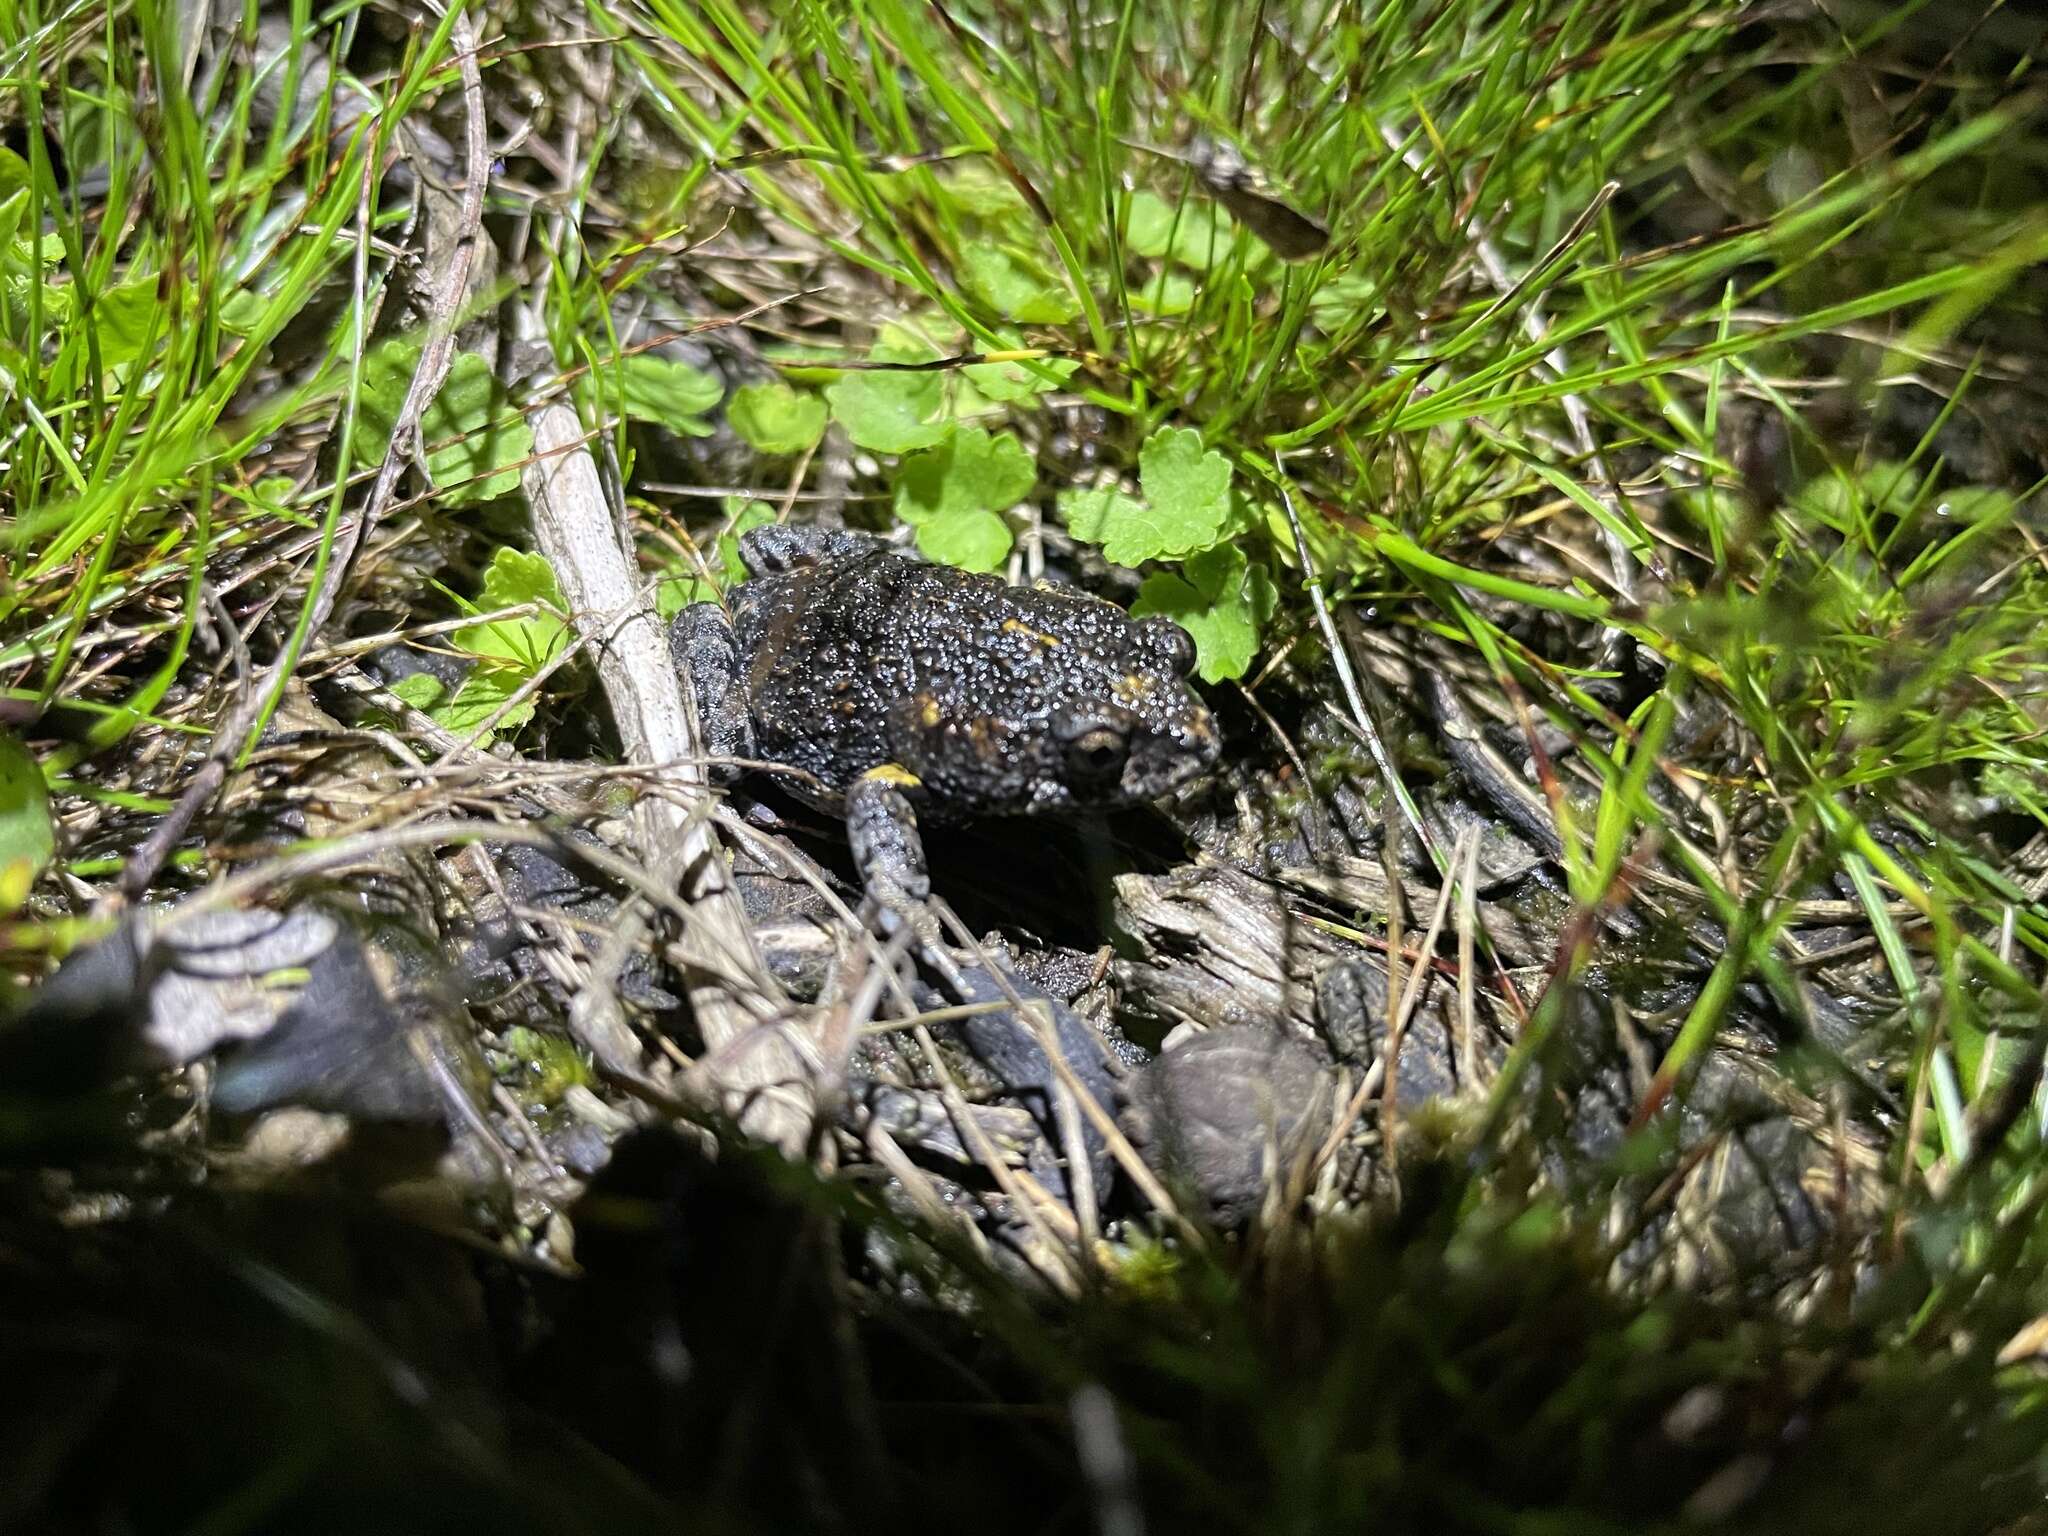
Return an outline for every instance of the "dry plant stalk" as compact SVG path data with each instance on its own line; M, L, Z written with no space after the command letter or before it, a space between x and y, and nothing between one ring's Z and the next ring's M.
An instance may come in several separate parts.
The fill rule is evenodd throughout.
M521 473L540 548L554 569L576 627L590 649L616 724L625 760L652 769L671 792L641 797L635 807L635 830L661 884L678 891L690 910L677 946L687 968L686 986L718 1096L745 1131L797 1157L809 1143L816 1105L812 1074L786 1038L750 1039L756 1030L777 1030L779 992L764 968L715 832L696 714L674 664L663 627L651 608L609 505L580 420L564 403L546 403L529 413L536 454ZM588 1009L579 1016L616 1050L618 1043Z

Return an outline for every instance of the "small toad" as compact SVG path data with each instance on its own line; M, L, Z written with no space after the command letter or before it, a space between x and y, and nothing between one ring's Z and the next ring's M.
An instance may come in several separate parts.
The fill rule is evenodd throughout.
M1112 603L1065 589L1012 587L998 578L905 558L869 535L766 526L742 536L739 552L750 576L727 593L731 615L709 602L688 607L672 625L671 648L694 682L705 746L715 758L752 758L794 769L791 787L802 799L844 812L856 864L886 926L909 916L930 893L917 816L943 821L1108 809L1156 800L1213 764L1219 746L1213 719L1186 683L1195 657L1187 634L1165 617L1134 619Z

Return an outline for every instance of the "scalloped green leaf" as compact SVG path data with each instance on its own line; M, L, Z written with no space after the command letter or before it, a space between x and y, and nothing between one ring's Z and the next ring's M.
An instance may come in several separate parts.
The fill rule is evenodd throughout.
M1209 204L1193 198L1177 206L1154 192L1140 190L1132 197L1125 243L1132 252L1152 259L1169 258L1196 271L1204 271L1231 246L1232 232Z
M992 309L1010 319L1027 324L1058 324L1074 319L1079 313L1078 303L1064 276L1025 251L987 243L971 244L961 253L958 270L962 286Z
M1036 463L1012 433L992 436L980 427L965 427L938 446L905 459L897 478L894 507L900 519L918 528L917 547L933 560L975 570L994 570L1007 557L1014 538L1001 514L1029 495L1037 479Z
M440 390L421 416L420 431L429 478L445 504L462 505L493 499L518 487L520 465L533 454L531 429L480 354L456 353ZM420 357L420 344L401 338L381 343L364 362L355 450L358 462L366 466L381 463Z
M1077 371L1079 364L1075 359L1047 358L1029 365L1011 361L965 365L960 371L982 399L1000 404L1026 399L1060 387Z
M1000 515L986 510L958 510L936 518L917 527L916 543L921 552L934 561L973 571L995 571L1007 560L1014 541L1013 531Z
M1115 490L1066 492L1058 502L1073 537L1101 546L1106 557L1119 564L1135 566L1147 560L1185 556L1217 544L1231 518L1231 468L1222 455L1203 449L1199 433L1189 429L1162 428L1147 440L1140 453L1141 500Z
M1036 484L1036 464L1014 435L1006 432L993 437L981 427L964 427L938 446L904 460L895 487L895 511L902 520L915 526L956 512L1003 512L1025 498Z
M1197 291L1193 280L1182 273L1168 270L1131 287L1129 296L1133 307L1145 313L1165 317L1185 314L1193 305Z
M1238 546L1226 544L1189 558L1179 574L1160 572L1147 577L1131 610L1133 617L1161 615L1172 619L1188 632L1195 644L1198 676L1210 683L1243 676L1256 653L1260 631L1274 609L1276 593L1263 565L1250 564Z
M652 423L682 436L706 437L715 430L705 418L724 398L724 383L714 375L684 362L644 352L623 357L619 362L618 379L625 414L634 419Z
M759 452L774 455L796 455L807 451L820 441L828 421L828 407L822 399L778 381L746 385L735 391L727 409L727 418L736 433Z
M423 671L410 674L390 684L390 692L412 708L428 711L441 700L447 688L440 678L431 673Z
M485 621L456 629L451 637L454 645L488 663L517 670L524 676L533 676L570 644L566 607L550 565L540 554L500 547L486 570L476 608L483 613L534 602L541 607L534 615Z
M427 711L431 718L452 734L467 739L503 708L508 700L529 680L515 668L481 663L466 676L454 696L432 706ZM505 712L474 744L485 749L500 736L516 731L533 717L537 701L531 695Z
M1008 177L997 167L983 160L963 160L955 163L939 176L938 181L943 196L962 212L1006 226L1026 227L1033 217L1028 203Z
M1165 428L1152 433L1140 451L1140 483L1147 499L1164 514L1187 528L1180 550L1204 547L1223 526L1229 514L1231 466L1221 454L1204 448L1200 433L1191 428Z
M846 372L824 392L834 419L839 421L855 445L875 452L901 454L929 447L941 442L954 428L948 415L940 373L879 370ZM884 357L878 346L875 361L916 361L922 358Z

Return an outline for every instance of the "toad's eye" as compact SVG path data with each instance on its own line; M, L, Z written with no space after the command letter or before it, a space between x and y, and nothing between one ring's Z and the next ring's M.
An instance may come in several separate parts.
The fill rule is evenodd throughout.
M1128 740L1122 732L1109 727L1099 726L1086 730L1068 740L1065 746L1065 757L1069 769L1078 779L1100 781L1114 778L1120 774L1128 752Z
M1184 679L1192 673L1196 660L1194 645L1190 634L1178 624L1161 616L1151 616L1139 622L1149 632L1166 656L1168 665L1174 675Z

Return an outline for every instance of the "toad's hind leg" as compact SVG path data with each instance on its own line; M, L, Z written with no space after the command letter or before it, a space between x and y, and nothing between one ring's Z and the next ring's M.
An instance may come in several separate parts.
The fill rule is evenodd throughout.
M684 608L673 621L669 635L672 660L695 699L702 746L708 760L707 776L714 783L729 783L740 774L739 760L754 756L753 735L734 634L724 612L714 603L697 603Z
M893 933L906 926L921 946L930 951L939 945L938 923L929 905L930 879L924 851L909 793L920 787L916 777L892 763L872 769L853 782L845 792L845 820L853 860L883 932Z

